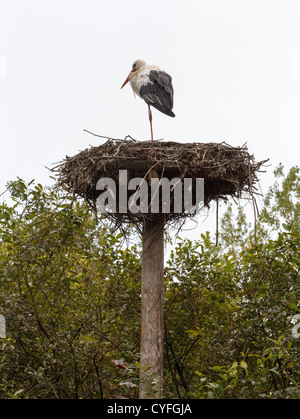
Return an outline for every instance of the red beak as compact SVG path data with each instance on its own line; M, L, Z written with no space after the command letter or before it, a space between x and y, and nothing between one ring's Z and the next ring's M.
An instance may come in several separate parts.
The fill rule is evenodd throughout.
M121 89L129 82L131 74L136 70L132 70L129 74L125 81L121 87Z

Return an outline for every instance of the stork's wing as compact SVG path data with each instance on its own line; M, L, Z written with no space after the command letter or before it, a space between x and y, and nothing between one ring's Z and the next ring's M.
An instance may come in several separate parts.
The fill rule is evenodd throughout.
M149 73L149 83L142 85L139 92L140 96L144 99L147 104L151 105L160 111L170 116L174 117L176 115L172 112L173 104L173 91L172 80L171 76L163 71L151 70Z

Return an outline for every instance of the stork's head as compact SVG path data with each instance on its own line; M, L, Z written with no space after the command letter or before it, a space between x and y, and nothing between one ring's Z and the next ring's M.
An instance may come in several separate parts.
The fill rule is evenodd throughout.
M122 88L129 82L133 74L134 73L138 71L139 69L145 65L146 65L146 62L144 60L138 59L137 60L136 59L132 65L132 69L129 74L127 78L121 87Z
M138 59L137 60L136 59L132 65L132 72L137 71L143 66L147 64L144 60Z

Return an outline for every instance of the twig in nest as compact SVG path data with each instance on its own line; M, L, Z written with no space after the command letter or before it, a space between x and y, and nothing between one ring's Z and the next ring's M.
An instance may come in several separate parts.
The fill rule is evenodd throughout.
M94 136L105 139L110 140L114 140L110 137L99 135L85 129L83 131L88 133ZM115 140L118 141L122 141L120 140Z

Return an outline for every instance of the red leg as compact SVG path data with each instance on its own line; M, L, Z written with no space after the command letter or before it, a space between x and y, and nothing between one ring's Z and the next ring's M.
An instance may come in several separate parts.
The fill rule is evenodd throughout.
M151 109L149 104L148 103L149 117L151 132L151 139L153 142L153 135L152 120L152 114Z

